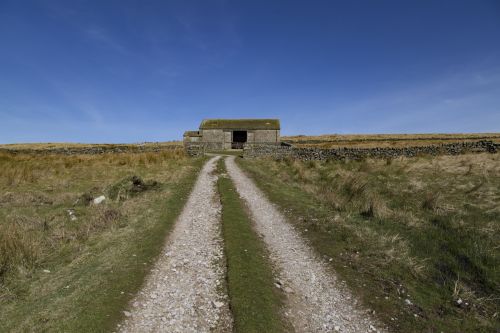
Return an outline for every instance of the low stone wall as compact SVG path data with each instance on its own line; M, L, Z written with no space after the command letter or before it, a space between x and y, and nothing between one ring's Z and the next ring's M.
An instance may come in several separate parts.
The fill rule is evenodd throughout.
M330 149L308 148L298 148L291 146L261 145L245 145L243 152L244 158L272 157L276 159L293 158L306 161L309 160L341 160L345 159L356 160L367 158L393 158L401 156L409 157L413 157L421 155L456 155L471 152L486 152L495 153L500 150L500 145L491 141L478 141L474 142L465 142L437 145L394 148L342 148Z
M89 154L119 153L133 153L156 152L178 149L182 149L182 146L178 146L174 145L170 146L112 146L108 147L104 146L88 147L56 148L38 149L20 149L0 148L0 152L15 154L32 154L34 155L39 154L43 155L54 154L70 155Z
M223 144L221 143L209 142L184 142L184 148L186 152L188 155L193 157L202 156L206 151L223 150Z
M186 152L186 154L192 157L195 157L200 156L204 154L204 150L203 145L202 143L192 142L187 142L184 144L184 148Z

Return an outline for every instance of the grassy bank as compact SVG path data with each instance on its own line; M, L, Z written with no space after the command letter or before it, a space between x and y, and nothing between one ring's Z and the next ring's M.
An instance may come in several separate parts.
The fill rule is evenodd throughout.
M0 289L0 331L12 332L39 331L97 332L113 330L128 302L138 289L160 250L167 234L180 211L191 189L203 161L189 159L180 151L167 151L159 153L113 154L73 156L49 155L0 155ZM92 204L92 199L105 194L106 200L98 205Z
M223 206L222 217L223 234L225 247L225 254L227 262L227 286L230 299L230 305L234 318L234 328L236 332L288 332L281 316L281 310L282 297L274 286L273 273L262 240L258 237L253 229L244 204L239 197L231 180L225 174L224 160L220 159L218 166L218 172L222 175L218 181L218 188Z
M271 200L279 205L317 251L330 260L332 266L362 300L387 324L396 332L497 332L500 328L500 192L500 158L498 154L471 155L389 160L374 160L343 162L312 162L260 160L238 160L239 164L249 173Z

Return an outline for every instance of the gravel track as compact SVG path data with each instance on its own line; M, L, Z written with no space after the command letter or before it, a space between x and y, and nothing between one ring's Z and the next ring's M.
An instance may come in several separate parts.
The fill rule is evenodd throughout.
M117 328L121 332L232 332L232 318L229 310L227 293L224 289L225 269L223 254L223 246L220 230L221 205L216 190L217 176L213 174L218 157L214 157L205 164L191 194L169 237L162 253L148 277L142 290L131 303L130 311L125 311L126 320Z
M367 311L362 309L357 302L345 287L339 283L326 265L303 240L299 234L278 210L240 169L234 162L234 156L226 159L227 172L233 180L237 190L246 203L251 213L257 232L261 234L270 252L271 260L279 271L279 281L278 285L287 295L286 314L297 332L371 332L380 331L378 324L369 316Z

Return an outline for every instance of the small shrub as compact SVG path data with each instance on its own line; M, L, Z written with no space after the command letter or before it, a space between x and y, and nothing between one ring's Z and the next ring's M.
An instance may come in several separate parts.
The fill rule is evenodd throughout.
M376 218L380 219L388 217L390 215L391 211L380 197L374 194L370 194L368 198L369 199L365 202L365 206L362 210L361 214L366 217L372 218Z
M130 177L123 179L110 187L109 191L109 197L114 200L125 200L136 195L148 190L159 188L160 184L156 181L144 181L138 176L135 175Z
M427 192L425 196L424 200L422 204L422 208L431 211L435 211L439 208L440 198L441 197L439 192Z
M85 192L77 199L76 203L79 204L87 206L93 201L93 195L89 192Z
M119 220L122 216L122 215L119 210L112 208L107 208L100 213L99 218L103 225L109 225Z

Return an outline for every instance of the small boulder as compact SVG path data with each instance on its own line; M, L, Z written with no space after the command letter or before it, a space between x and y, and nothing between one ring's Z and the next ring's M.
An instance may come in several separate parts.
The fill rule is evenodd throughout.
M93 199L93 203L96 204L96 205L101 203L106 199L104 195L102 195Z

